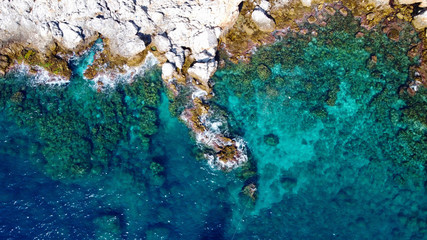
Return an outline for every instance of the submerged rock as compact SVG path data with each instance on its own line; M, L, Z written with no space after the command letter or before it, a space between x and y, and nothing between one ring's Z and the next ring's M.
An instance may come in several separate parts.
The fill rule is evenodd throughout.
M93 221L94 224L97 228L95 232L96 238L97 239L117 239L121 238L121 234L122 232L120 226L120 220L118 216L108 214L108 215L101 216L97 218Z
M292 177L284 176L283 175L280 179L280 184L281 182L282 188L283 188L288 191L292 191L292 190L297 184L297 179Z
M150 165L150 169L154 175L158 175L162 173L164 171L164 167L160 164L156 162L152 162Z
M274 146L275 146L279 144L279 139L277 135L273 134L266 134L268 135L264 135L264 141L267 145Z
M257 73L260 79L262 80L266 80L270 77L271 73L271 71L269 67L264 64L260 64L259 66L258 64L257 70L256 68L257 72Z

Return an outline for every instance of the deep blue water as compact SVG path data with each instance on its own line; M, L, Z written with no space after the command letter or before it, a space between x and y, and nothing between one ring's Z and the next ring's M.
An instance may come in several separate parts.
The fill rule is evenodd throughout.
M199 156L199 151L186 126L170 113L170 102L162 85L159 71L154 69L140 76L132 84L118 84L115 88L98 94L92 84L81 76L101 42L84 56L73 63L74 75L67 86L38 86L31 83L32 77L17 72L1 79L0 150L0 239L427 239L427 208L425 164L427 160L425 111L426 93L422 89L414 98L398 92L410 76L408 67L418 61L406 56L406 52L417 37L402 30L408 40L396 43L381 33L362 30L351 18L345 18L336 26L318 30L318 37L303 36L287 37L270 46L259 49L249 64L227 64L214 75L216 97L210 103L219 114L226 113L231 131L243 137L248 146L250 157L256 166L258 195L255 202L240 193L244 183L235 171L227 173L211 169ZM366 37L356 38L357 31L364 31ZM373 54L378 58L375 64L371 61Z
M160 180L152 178L144 179L141 175L149 175L143 167L134 167L131 171L118 167L104 174L87 177L69 182L55 181L41 173L24 151L18 156L1 154L1 214L0 221L2 238L11 239L137 239L147 236L147 239L161 239L154 236L163 236L163 239L221 239L232 214L231 205L228 199L239 191L241 183L230 176L209 169L205 163L196 161L192 154L194 146L189 137L187 128L176 119L170 116L167 107L167 100L160 107L159 133L153 138L153 143L156 147L152 154L161 161L166 171L164 178ZM22 138L22 142L17 148L22 149L26 141L32 141L25 137L26 132L8 122L2 122L2 144L7 144L13 139ZM129 160L136 162L149 160L137 158Z

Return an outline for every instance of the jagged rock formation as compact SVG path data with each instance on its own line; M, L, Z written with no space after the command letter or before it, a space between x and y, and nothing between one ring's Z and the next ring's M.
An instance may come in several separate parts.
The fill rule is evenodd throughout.
M70 49L74 49L86 39L99 33L108 38L112 41L112 51L124 57L129 57L138 53L143 50L146 43L150 41L150 35L165 34L176 48L185 47L193 49L196 54L206 49L214 48L216 44L216 36L220 34L222 29L229 27L233 22L238 12L237 7L241 0L227 1L184 1L176 0L154 1L146 0L130 1L108 0L86 1L58 1L54 0L34 1L22 0L24 1L4 1L0 7L0 30L2 43L9 41L23 41L41 50L47 47L54 38Z
M46 66L49 61L38 56L59 56L60 68L47 68L51 73L69 77L69 72L66 67L69 56L86 48L101 35L105 40L106 50L96 59L94 65L100 65L87 70L85 77L96 78L103 70L106 76L111 76L110 72L116 71L123 72L127 69L125 65L137 67L143 62L148 50L147 46L155 46L156 54L162 64L163 78L170 89L174 90L176 86L176 79L181 79L181 82L201 94L194 94L193 101L205 101L210 92L209 78L215 72L217 65L215 58L218 39L222 33L232 26L238 15L238 6L241 0L221 0L217 1L203 0L194 1L172 0L153 1L147 0L126 1L122 0L70 1L58 1L54 0L36 1L25 0L21 1L4 1L0 6L0 23L1 71L7 71L14 63L15 59L24 59L25 64ZM218 153L235 145L236 140L227 138L220 133L216 133L217 141L201 141ZM223 166L232 167L245 160L245 152L235 152L240 158L231 164L219 164ZM201 121L201 116L193 116L192 121L182 117L191 126L193 121ZM212 136L210 132L196 134L196 138L203 136ZM185 77L190 77L194 80L186 84ZM105 64L107 62L110 69L105 73ZM231 154L227 155L230 161L236 157ZM199 105L192 102L193 108L197 109ZM223 159L220 163L227 163L229 160ZM185 61L189 63L183 71ZM32 69L37 73L39 67ZM19 45L11 45L12 42ZM189 112L201 112L199 110Z

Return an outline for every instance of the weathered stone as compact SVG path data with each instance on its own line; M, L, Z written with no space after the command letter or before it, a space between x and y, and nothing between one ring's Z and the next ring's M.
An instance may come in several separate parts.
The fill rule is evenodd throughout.
M9 63L5 61L1 61L0 59L0 69L6 69L9 65Z
M261 0L263 1L260 1L259 6L260 8L267 12L270 8L271 6L270 2L265 0Z
M172 78L175 71L174 65L170 63L164 63L162 67L162 77L163 79L168 80Z
M316 16L315 18L312 14L310 17L308 17L307 21L311 24L315 23L317 21Z
M420 7L425 8L423 7L427 7L427 1L423 0L397 0L397 3L400 4L411 5L416 3L420 3Z
M8 67L9 65L9 60L7 56L1 55L0 56L0 68L4 69Z
M312 0L301 0L302 5L306 7L310 7L311 5Z
M167 52L171 49L171 45L170 40L166 37L161 35L157 35L153 37L153 43L157 48L158 51L163 52Z
M59 23L58 25L62 34L61 33L61 38L57 39L58 40L62 41L65 47L69 49L73 49L77 47L79 44L83 42L83 34L81 29L70 25L65 23Z
M195 36L193 40L194 41L192 50L193 49L196 53L202 52L202 51L214 48L217 46L217 38L214 31L210 29L205 29L205 30Z
M259 8L253 11L251 17L253 21L261 31L266 32L270 32L274 30L275 28L275 24L274 20L265 13L266 12Z
M188 73L193 77L200 81L203 85L207 86L210 78L216 70L217 66L217 62L215 61L210 61L205 63L201 62L196 63L188 69Z
M412 23L417 30L422 30L426 28L427 28L427 11L424 11L423 13L414 17Z
M165 56L168 60L170 62L174 64L177 68L182 69L185 59L185 54L182 48L173 48L173 49L165 54Z

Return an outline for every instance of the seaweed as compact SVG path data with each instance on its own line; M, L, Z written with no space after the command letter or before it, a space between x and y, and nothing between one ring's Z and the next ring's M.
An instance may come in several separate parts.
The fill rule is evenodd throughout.
M95 172L101 172L118 163L114 161L114 157L124 143L135 146L141 151L148 151L150 146L150 137L157 132L157 107L160 102L160 91L162 87L159 70L152 70L144 75L136 76L132 84L120 83L113 89L109 89L105 92L97 92L90 81L76 77L72 78L69 84L64 86L33 85L22 77L10 75L0 81L1 92L0 97L1 109L8 115L10 120L16 122L19 126L33 129L38 135L38 142L43 146L44 168L48 175L58 179L82 177L92 172L91 168L95 168Z

